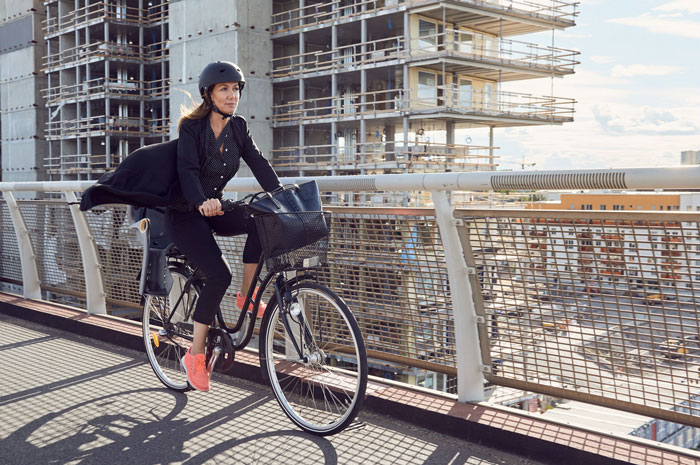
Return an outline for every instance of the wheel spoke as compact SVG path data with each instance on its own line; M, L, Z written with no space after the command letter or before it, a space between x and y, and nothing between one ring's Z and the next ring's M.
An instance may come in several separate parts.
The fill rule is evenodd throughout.
M185 372L180 363L180 359L185 353L192 338L193 324L191 317L193 309L190 308L198 295L198 286L189 286L188 293L182 294L185 289L188 276L187 272L175 270L171 272L173 280L173 285L167 297L157 296L146 296L143 319L143 332L147 355L150 363L157 377L169 388L182 391L189 389ZM153 334L158 334L159 344L156 348L153 338Z
M292 421L304 429L319 434L332 434L341 430L352 421L361 407L366 386L367 368L363 342L357 324L344 303L327 289L312 283L303 283L294 289L293 294L302 308L303 319L289 315L289 328L293 334L288 334L278 307L273 309L263 335L264 344L261 354L261 361L265 365L278 401ZM299 362L290 340L304 340L302 346L304 362Z

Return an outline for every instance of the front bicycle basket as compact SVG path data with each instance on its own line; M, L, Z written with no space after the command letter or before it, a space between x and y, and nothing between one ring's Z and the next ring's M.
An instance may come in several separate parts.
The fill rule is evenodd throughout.
M329 244L329 237L331 212L312 211L309 212L275 213L258 215L254 216L263 251L266 258L265 264L269 272L297 270L320 266L326 263Z

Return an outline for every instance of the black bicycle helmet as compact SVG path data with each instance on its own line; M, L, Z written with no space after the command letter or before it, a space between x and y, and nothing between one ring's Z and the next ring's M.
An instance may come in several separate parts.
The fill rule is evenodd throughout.
M226 117L230 117L233 115L224 113L213 105L209 93L215 84L223 82L239 82L239 89L241 93L245 85L245 78L240 68L234 63L226 61L217 61L206 66L201 73L199 79L199 90L202 97L212 110Z

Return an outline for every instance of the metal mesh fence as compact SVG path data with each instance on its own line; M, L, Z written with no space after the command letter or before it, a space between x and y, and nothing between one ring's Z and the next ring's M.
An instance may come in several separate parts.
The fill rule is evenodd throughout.
M143 250L138 238L138 233L136 229L130 229L126 215L126 207L120 206L95 207L86 213L86 218L96 244L103 276L104 286L107 301L110 305L109 313L140 318L140 313L133 310L141 308L140 301L138 276L141 269Z
M460 210L456 215L466 221L462 232L470 266L475 266L474 287L480 290L475 298L477 313L485 317L480 332L484 364L492 369L487 378L492 383L572 398L695 425L700 424L700 324L696 304L700 291L700 241L698 237L699 213L644 213L488 211Z
M20 257L17 239L7 203L5 200L0 199L0 280L17 284L21 284L22 280L22 273Z
M51 201L31 200L18 200L18 205L26 223L34 250L42 290L48 291L67 296L83 297L85 293L85 286L83 268L78 241L68 205Z
M386 209L337 208L329 208L333 213L329 267L318 272L319 280L339 294L344 299L359 321L369 354L376 358L445 373L455 373L454 331L444 254L433 211L425 209L392 209L390 214Z

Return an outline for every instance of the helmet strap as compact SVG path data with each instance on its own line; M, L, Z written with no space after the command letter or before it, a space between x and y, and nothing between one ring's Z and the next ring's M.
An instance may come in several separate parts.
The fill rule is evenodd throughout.
M222 115L222 120L224 120L233 116L233 114L224 113L214 105L212 100L208 92L206 94L206 98L204 98L204 100L210 110Z

